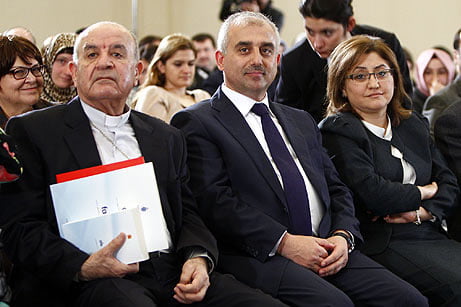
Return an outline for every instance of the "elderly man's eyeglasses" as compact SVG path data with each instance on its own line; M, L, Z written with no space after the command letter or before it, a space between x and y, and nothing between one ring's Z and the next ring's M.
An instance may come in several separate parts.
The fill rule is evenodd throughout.
M18 80L25 79L28 75L30 71L35 77L39 77L43 76L45 65L35 65L37 66L29 67L17 67L9 71L9 73L13 75L14 79Z
M348 75L347 78L359 83L363 83L369 80L371 80L370 79L372 75L377 79L375 80L381 81L388 80L391 75L393 70L391 69L385 69L377 72L367 73L360 73Z

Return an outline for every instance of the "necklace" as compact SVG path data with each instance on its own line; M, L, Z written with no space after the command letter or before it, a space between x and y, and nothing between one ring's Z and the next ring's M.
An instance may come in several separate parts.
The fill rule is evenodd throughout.
M116 145L114 141L113 141L98 127L92 122L90 120L90 125L94 128L108 141L112 144L114 148L120 152L127 160L130 159L128 155Z

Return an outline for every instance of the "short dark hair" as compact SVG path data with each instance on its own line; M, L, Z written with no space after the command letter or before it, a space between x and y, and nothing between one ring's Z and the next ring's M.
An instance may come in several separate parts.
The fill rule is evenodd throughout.
M41 54L39 49L33 43L26 39L22 37L11 35L6 36L0 36L0 54L2 55L0 58L0 78L4 76L9 73L15 62L18 56L23 62L27 64L31 64L30 59L36 59L41 66L43 63Z
M299 11L305 19L306 17L317 18L321 18L336 22L342 24L345 28L348 23L351 16L353 16L352 0L301 0L299 7Z
M216 42L214 38L211 34L205 33L199 33L195 35L191 38L193 40L191 41L203 42L207 40L207 39L211 40L213 47L216 48Z
M153 58L155 53L158 48L158 46L152 45L143 45L140 49L140 59L142 59L150 63Z
M158 41L159 43L162 39L162 37L155 35L147 35L140 39L138 45L140 49L143 45L150 45L154 44L154 42Z
M460 41L461 31L461 27L456 33L454 37L454 40L453 45L455 50L459 50Z

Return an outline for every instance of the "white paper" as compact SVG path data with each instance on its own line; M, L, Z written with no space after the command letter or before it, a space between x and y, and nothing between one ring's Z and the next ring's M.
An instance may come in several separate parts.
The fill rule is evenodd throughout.
M126 234L126 239L123 245L115 255L118 260L124 263L129 264L139 262L148 259L148 254L145 243L144 233L142 227L141 216L138 208L133 208L110 214L104 215L97 217L74 222L67 223L62 225L63 237L85 252L90 254L95 252L108 244L108 243L122 232Z
M146 246L148 252L163 250L169 247L167 226L164 218L156 181L155 173L151 162L117 170L56 184L50 186L55 212L61 237L65 238L63 231L63 225L69 223L111 214L132 208L139 208Z

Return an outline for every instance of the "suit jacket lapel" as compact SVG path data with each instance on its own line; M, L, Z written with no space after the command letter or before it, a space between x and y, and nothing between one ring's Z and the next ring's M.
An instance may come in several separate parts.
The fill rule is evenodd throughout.
M268 184L275 192L285 206L286 206L286 201L285 196L276 174L270 162L267 158L265 153L251 129L239 111L225 95L220 89L212 98L211 103L211 107L216 111L215 116L217 119L246 151ZM262 160L261 157L265 157Z
M76 97L70 102L65 114L64 120L69 129L64 135L65 141L76 160L79 168L85 168L100 165L101 161L88 119L82 108L81 103L78 97Z
M324 204L328 203L323 194L324 190L324 184L319 180L319 174L315 167L311 164L313 160L311 154L312 149L307 145L306 138L306 131L302 131L295 125L293 125L292 119L287 118L286 113L279 107L281 106L270 102L271 110L276 116L286 135L298 158L309 180L321 198Z

